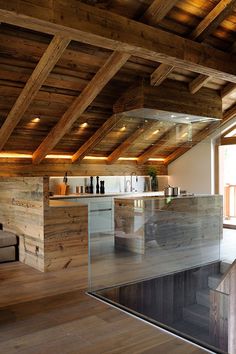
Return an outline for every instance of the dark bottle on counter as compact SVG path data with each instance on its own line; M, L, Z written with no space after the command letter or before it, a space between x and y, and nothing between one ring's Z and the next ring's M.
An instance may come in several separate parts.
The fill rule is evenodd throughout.
M100 192L101 194L105 194L105 186L104 185L105 181L100 181Z
M91 176L90 179L90 184L89 191L92 195L94 191L93 188L93 176Z
M99 176L97 176L96 179L97 180L96 185L96 194L99 194Z

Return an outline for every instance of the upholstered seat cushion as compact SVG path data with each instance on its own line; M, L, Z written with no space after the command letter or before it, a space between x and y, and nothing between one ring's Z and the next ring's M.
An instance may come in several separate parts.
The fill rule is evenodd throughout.
M6 247L0 248L0 263L3 262L14 261L16 258L16 251L15 246L9 246L11 247Z
M5 247L12 246L17 244L17 237L13 233L0 230L0 248Z

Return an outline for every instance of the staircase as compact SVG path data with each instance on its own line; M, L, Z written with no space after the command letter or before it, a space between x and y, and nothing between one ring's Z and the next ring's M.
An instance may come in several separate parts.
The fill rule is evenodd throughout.
M197 339L210 344L209 331L209 325L210 303L209 295L210 293L210 289L216 289L219 284L221 280L223 275L232 264L225 262L221 262L220 267L220 273L214 275L208 276L208 287L198 290L196 293L195 303L189 306L183 308L183 321L177 324L177 329Z

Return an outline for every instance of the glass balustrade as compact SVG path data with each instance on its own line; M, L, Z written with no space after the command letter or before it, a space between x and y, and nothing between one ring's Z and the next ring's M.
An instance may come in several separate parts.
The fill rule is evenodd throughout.
M111 209L107 208L104 200L95 216L90 211L89 256L89 293L137 315L215 352L220 353L234 353L230 347L232 343L232 332L229 336L229 325L233 328L235 320L231 318L233 298L229 290L229 277L228 273L234 271L233 256L234 250L231 250L231 261L227 262L227 248L230 253L230 247L223 238L223 207L222 196L214 195L168 197L133 196L112 198ZM90 210L94 209L90 203ZM224 262L220 261L223 255Z

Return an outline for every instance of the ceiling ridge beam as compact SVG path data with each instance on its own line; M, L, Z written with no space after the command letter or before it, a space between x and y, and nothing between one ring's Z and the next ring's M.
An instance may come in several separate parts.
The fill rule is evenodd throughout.
M72 162L79 162L87 155L88 155L95 146L116 126L122 118L122 115L118 115L114 114L104 122L102 126L100 126L98 130L79 148L76 153L73 154L72 158Z
M107 161L108 164L112 164L116 162L123 153L126 152L135 141L136 140L146 131L152 127L157 123L155 122L149 122L151 123L147 123L137 129L127 138L108 156Z
M101 91L110 80L128 60L130 56L129 54L119 52L115 50L110 56L105 63L94 76L81 93L74 101L58 122L52 129L37 149L33 154L33 163L37 164L41 162L45 157L56 145L68 131L74 123L85 111L88 107Z
M68 45L70 41L68 38L62 37L60 35L56 35L52 40L45 51L32 73L29 78L4 122L0 130L0 149L1 151L8 140L14 129L17 125L30 105L51 71L62 55L64 51Z
M212 133L213 133L216 128L215 125L218 123L214 122L216 123L212 123L202 130L197 133L197 134L192 138L197 140L193 142L190 148L183 145L181 146L171 154L165 159L164 164L167 165L169 164L184 154L184 153L188 151L194 146L206 138ZM225 124L229 122L231 120L236 117L236 104L228 110L226 111L220 124L217 128L223 128Z
M236 56L224 52L206 45L198 43L150 26L126 18L111 12L93 7L82 3L75 0L71 0L69 6L64 2L59 3L55 2L48 8L38 5L38 11L36 12L33 6L24 6L24 0L11 0L11 2L0 0L0 21L16 25L49 34L62 33L74 40L104 48L113 50L117 50L149 60L163 63L206 75L236 83ZM226 64L231 61L231 65Z

